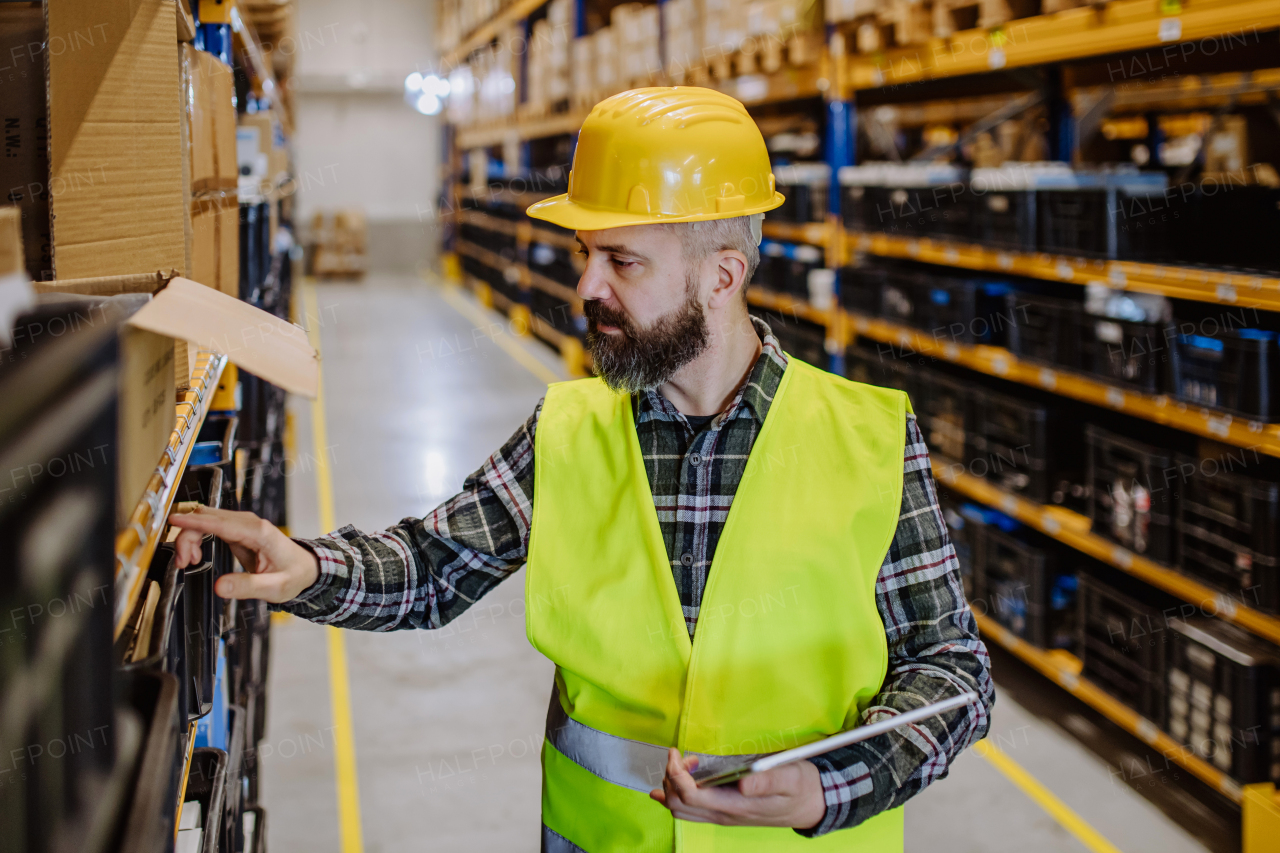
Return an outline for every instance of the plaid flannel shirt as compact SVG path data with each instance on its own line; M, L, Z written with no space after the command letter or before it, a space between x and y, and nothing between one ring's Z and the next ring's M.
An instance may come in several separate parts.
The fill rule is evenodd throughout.
M853 826L903 802L945 774L953 757L987 732L993 693L988 656L962 591L958 564L938 504L926 447L913 415L906 424L902 505L896 534L877 579L876 598L888 643L888 671L881 690L861 719L869 723L968 690L982 699L931 720L816 757L827 808L822 822L801 834L818 835ZM316 540L297 540L319 557L320 579L297 598L277 608L316 622L363 630L439 629L516 571L527 557L534 484L534 439L541 403L529 419L464 485L463 490L424 518L408 518L382 532L367 534L348 526ZM748 457L786 367L787 358L765 324L756 319L757 330L764 343L762 354L730 406L697 433L675 407L653 390L634 397L633 410L647 474L688 629L692 638L715 549Z

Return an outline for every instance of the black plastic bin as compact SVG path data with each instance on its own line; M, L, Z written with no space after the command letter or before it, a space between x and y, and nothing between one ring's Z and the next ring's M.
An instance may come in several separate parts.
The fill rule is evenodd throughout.
M978 529L979 544L975 572L975 605L1018 637L1040 648L1072 648L1075 642L1076 580L1074 575L1062 570L1060 550L1053 541L1018 523L989 510L990 520Z
M824 222L828 206L828 192L830 180L830 167L825 162L806 163L775 166L773 170L775 177L777 191L783 194L785 199L782 205L766 214L767 220L796 223Z
M1232 268L1254 269L1270 273L1280 272L1280 242L1275 238L1280 231L1280 189L1255 185L1229 181L1203 181L1189 200L1196 210L1192 217L1195 239L1186 241L1179 247L1179 256L1187 261Z
M826 332L824 327L794 315L765 311L753 308L751 313L763 319L768 325L785 352L821 369L828 369L829 358L825 348Z
M841 304L849 311L872 317L880 316L881 291L888 279L889 270L881 264L868 262L858 266L845 266L838 271Z
M1083 304L1079 301L1017 291L1014 296L1013 314L1014 323L1009 335L1009 349L1023 359L1038 361L1075 370L1082 369L1081 347L1082 327L1085 321Z
M872 341L866 341L847 348L845 356L846 378L867 384L897 389L905 392L914 400L918 370L904 362L893 347Z
M1219 335L1179 334L1173 349L1173 386L1171 390L1179 399L1204 406L1222 409L1233 414L1265 422L1280 420L1280 410L1271 393L1277 374L1277 362L1280 351L1276 333L1257 329L1222 331Z
M1280 730L1280 662L1274 647L1251 636L1235 626L1214 619L1202 618L1183 621L1174 618L1169 624L1174 635L1168 667L1168 697L1167 730L1172 737L1241 784L1280 781L1280 762L1275 759Z
M1040 503L1050 503L1051 485L1049 467L1051 457L1049 411L1046 406L1022 400L975 386L971 391L971 416L966 438L966 462L969 473L988 480L1002 488Z
M1166 708L1165 695L1166 660L1172 635L1161 611L1082 571L1079 580L1077 627L1078 633L1077 649L1083 665L1082 675L1158 726L1163 726Z
M1270 613L1280 613L1280 484L1244 474L1253 459L1254 451L1233 448L1224 458L1197 459L1181 456L1177 460L1181 490L1176 527L1179 565L1182 571L1229 595L1241 604Z
M1085 315L1081 324L1082 336L1081 354L1083 370L1108 380L1147 394L1163 393L1173 366L1173 338L1172 327L1158 322L1136 322L1099 316Z
M973 169L970 177L971 237L974 241L994 248L1029 253L1036 251L1036 194L1034 190L1035 170L1029 166L1018 166Z
M967 435L974 384L958 378L943 375L933 370L922 368L917 370L912 401L924 439L931 452L954 462L962 463L966 460Z
M150 853L166 849L172 843L180 769L179 750L186 727L185 720L179 724L179 686L177 677L170 673L155 671L135 671L122 674L119 679L122 703L134 711L144 723L145 731L116 849L121 853Z
M1179 488L1179 478L1171 452L1110 433L1092 423L1084 427L1088 458L1089 514L1094 532L1114 541L1135 553L1164 564L1171 564L1173 559L1173 528Z
M184 802L198 802L200 806L202 833L201 853L218 853L229 849L226 844L226 815L225 811L227 786L228 754L220 749L201 747L193 750L191 759Z

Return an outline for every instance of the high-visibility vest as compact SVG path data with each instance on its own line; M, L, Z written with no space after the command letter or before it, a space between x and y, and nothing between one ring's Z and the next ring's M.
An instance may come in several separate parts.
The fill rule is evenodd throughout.
M543 759L543 850L561 852L857 850L861 853L901 853L904 839L901 808L888 811L850 829L807 840L788 828L742 828L678 821L647 792L661 786L668 746L708 756L758 754L803 745L851 728L884 683L888 644L874 595L877 576L895 533L900 511L907 398L901 392L850 382L791 358L748 461L715 553L695 632L690 641L643 462L629 400L593 378L551 385L546 396L535 437L535 496L526 578L526 630L531 643L557 665Z

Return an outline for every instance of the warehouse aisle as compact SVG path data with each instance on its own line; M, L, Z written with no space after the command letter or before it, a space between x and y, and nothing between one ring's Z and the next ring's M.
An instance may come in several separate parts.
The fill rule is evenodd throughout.
M365 852L413 849L465 849L479 852L536 851L539 790L538 753L551 668L524 640L519 574L457 624L439 633L346 634ZM323 454L331 469L338 521L371 530L439 504L527 416L560 364L547 347L509 336L504 318L489 314L502 346L484 334L485 319L470 297L407 278L371 277L365 284L318 284L316 305L323 349L328 445ZM968 751L948 776L907 806L907 851L1094 853L1203 853L1204 849L1058 726L1030 713L1006 693L999 698L990 740L1095 832L1088 845L1017 784L990 759ZM277 622L273 636L271 703L262 767L272 850L278 853L339 851L326 630L293 618ZM309 402L293 400L291 409L296 449L290 500L291 530L299 536L319 530L313 480L321 453L314 446Z

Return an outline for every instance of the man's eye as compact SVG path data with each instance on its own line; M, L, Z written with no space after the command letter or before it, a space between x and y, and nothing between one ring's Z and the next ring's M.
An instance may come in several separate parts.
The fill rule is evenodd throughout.
M615 258L613 260L614 265L620 268L626 268L635 265L635 261L625 259Z

